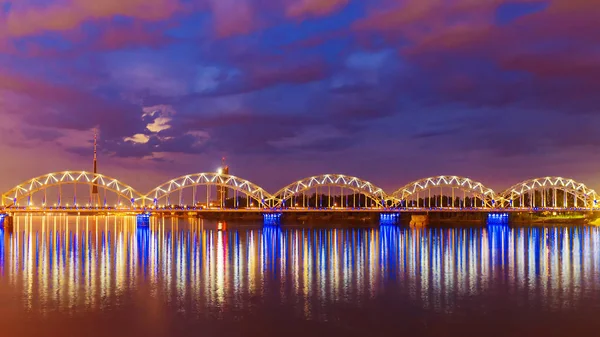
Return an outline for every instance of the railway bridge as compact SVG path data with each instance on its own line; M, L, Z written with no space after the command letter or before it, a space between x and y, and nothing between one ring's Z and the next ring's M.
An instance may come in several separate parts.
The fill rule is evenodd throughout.
M541 177L522 181L500 192L496 192L482 183L466 177L445 175L423 178L406 184L393 191L387 192L371 182L357 177L341 174L326 174L300 179L271 194L255 183L232 175L215 172L194 173L172 179L143 194L131 186L117 179L100 174L81 171L64 171L47 174L27 180L2 193L0 203L0 213L64 213L74 212L86 214L104 213L138 213L142 211L149 211L161 214L193 212L235 212L239 213L268 212L292 213L297 212L360 212L364 213L433 212L537 212L594 211L599 210L597 193L586 185L573 179L558 177Z

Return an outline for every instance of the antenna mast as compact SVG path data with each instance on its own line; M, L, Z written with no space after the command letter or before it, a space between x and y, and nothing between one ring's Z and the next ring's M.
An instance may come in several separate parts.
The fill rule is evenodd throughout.
M97 174L97 132L98 131L94 130L94 147L93 166L93 170L94 174Z
M94 129L94 134L93 165L93 172L95 176L97 173L97 129ZM99 196L98 190L98 186L99 185L95 184L92 187L92 198L91 202L94 203L94 201L98 205L100 201ZM98 182L97 178L95 181Z

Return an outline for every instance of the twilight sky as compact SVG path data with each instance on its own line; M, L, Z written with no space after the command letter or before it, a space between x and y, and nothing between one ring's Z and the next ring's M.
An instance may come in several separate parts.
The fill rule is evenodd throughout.
M300 178L321 173L344 173L366 179L390 192L413 180L431 175L450 174L471 177L499 191L526 178L550 175L572 177L600 190L600 0L63 0L0 0L0 191L34 176L61 170L91 170L91 132L96 126L100 133L100 172L120 179L143 192L174 176L215 170L226 155L232 174L251 180L271 191Z

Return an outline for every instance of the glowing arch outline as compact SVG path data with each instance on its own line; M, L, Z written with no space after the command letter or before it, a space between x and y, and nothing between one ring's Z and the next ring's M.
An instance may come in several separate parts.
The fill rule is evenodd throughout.
M376 202L378 206L382 206L388 197L384 190L378 187L370 182L357 177L341 174L324 174L320 175L307 177L294 182L282 188L272 195L278 207L282 206L284 201L291 198L293 196L318 186L333 186L347 188L356 192L361 192Z
M198 186L219 186L233 189L247 196L252 198L260 204L264 205L265 201L269 200L273 197L261 187L247 180L231 175L220 173L204 172L185 175L167 181L153 189L143 196L151 202L156 202L166 197L171 194L187 188Z
M117 194L129 200L137 201L142 199L144 196L132 187L114 178L95 173L83 171L62 171L49 173L27 180L9 190L2 195L2 201L8 200L12 203L17 202L23 199L47 188L61 185L80 184L88 185L91 187L95 185Z
M499 194L499 198L503 206L507 206L506 203L517 199L531 190L538 191L545 187L554 188L558 187L570 193L585 204L585 202L593 202L585 207L594 206L594 202L598 200L598 195L594 190L579 182L573 179L553 176L548 176L546 177L532 178L513 185ZM588 195L590 198L586 198Z
M487 207L492 207L496 198L496 192L492 189L487 187L481 183L473 180L470 178L451 175L443 175L424 178L409 183L393 192L390 196L391 201L395 203L409 199L409 197L417 193L438 187L446 187L457 188L464 191L472 193L481 199Z

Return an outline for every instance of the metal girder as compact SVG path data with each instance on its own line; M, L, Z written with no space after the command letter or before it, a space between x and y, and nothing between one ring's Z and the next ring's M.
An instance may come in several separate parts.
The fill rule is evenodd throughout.
M548 189L553 189L562 190L572 195L588 207L594 207L593 203L598 199L598 195L595 191L584 184L568 178L556 177L541 177L539 178L530 179L516 184L505 190L499 194L499 197L504 203L516 200L532 192L541 191Z
M199 186L219 186L233 189L255 200L260 204L264 204L265 201L271 199L271 195L262 188L251 182L232 175L208 172L202 173L191 174L172 179L166 182L152 190L144 196L147 199L156 202L166 197L175 192L188 188Z
M278 207L286 200L294 196L316 187L325 186L332 186L350 189L351 191L362 193L376 202L378 206L382 206L383 202L387 201L387 194L380 188L367 181L363 180L359 178L340 174L326 174L322 175L309 177L297 181L284 187L272 195Z
M144 197L132 187L123 183L116 179L106 176L83 171L64 171L51 173L30 179L14 187L2 195L4 205L6 205L6 201L13 203L32 195L35 193L54 186L74 184L80 184L92 186L96 186L104 188L130 200L138 201Z
M456 188L470 193L480 198L487 205L491 207L492 206L492 202L496 197L496 193L492 189L487 187L481 183L465 177L444 175L440 176L424 178L410 183L402 187L391 194L390 199L395 202L397 202L409 199L418 193L424 191L434 188L445 187Z
M55 186L71 184L84 184L103 188L129 200L140 201L144 204L156 202L184 189L199 186L216 186L232 189L256 201L262 206L282 206L287 200L312 189L323 187L337 187L361 194L374 201L378 207L395 205L416 197L419 192L441 188L451 188L463 191L482 200L485 207L507 207L508 203L532 192L552 189L565 191L564 197L570 195L569 200L574 199L577 206L579 202L586 207L596 207L595 202L598 198L598 194L584 184L571 179L559 177L546 177L531 179L516 184L498 194L481 183L465 177L444 175L426 178L409 183L389 195L382 189L365 180L356 177L339 174L326 174L304 178L286 186L271 195L258 185L235 176L213 172L191 174L172 179L155 188L145 195L116 179L99 174L82 171L64 171L51 173L30 179L3 193L0 197L0 207L8 206L40 191ZM556 192L551 199L556 200Z

